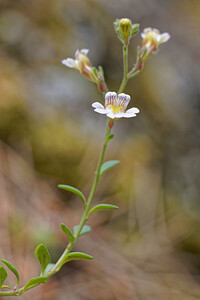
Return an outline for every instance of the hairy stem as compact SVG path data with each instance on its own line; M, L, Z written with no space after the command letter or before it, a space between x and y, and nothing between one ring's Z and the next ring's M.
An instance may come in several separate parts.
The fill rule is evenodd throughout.
M127 83L128 79L127 75L128 71L128 47L124 45L123 48L123 69L124 67L123 79L121 85L119 89L118 94L123 92L124 89Z

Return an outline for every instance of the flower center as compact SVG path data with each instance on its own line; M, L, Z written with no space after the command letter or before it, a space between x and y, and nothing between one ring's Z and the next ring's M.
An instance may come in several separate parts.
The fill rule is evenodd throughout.
M115 112L115 114L120 112L124 112L124 108L121 106L116 107L112 105L109 105L105 108L111 109L114 114Z

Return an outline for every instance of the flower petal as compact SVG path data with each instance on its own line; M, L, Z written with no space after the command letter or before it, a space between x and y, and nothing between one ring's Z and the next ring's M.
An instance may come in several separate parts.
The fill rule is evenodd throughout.
M115 106L115 105L117 102L117 94L114 92L107 92L105 96L105 108L107 105L111 105Z
M103 108L104 110L104 106L100 103L98 102L94 102L93 104L92 102L92 107L95 108Z
M110 119L115 119L116 118L114 113L113 112L109 112L108 114L107 112L107 117L112 118Z
M76 59L80 51L79 50L78 48L75 53L75 57Z
M139 114L139 109L138 109L135 107L132 108L128 110L124 113L124 118L128 118L135 117L138 112Z
M102 114L108 114L108 111L104 108L97 108L93 110L96 112Z
M151 27L148 27L143 30L143 31L145 34L153 30L152 29Z
M169 33L166 32L166 33L161 34L160 37L160 43L164 43L168 41L170 38L171 37Z
M129 101L130 103L131 98L128 94L122 93L118 95L118 98L119 106L122 106L124 109L125 110L128 105Z
M115 118L118 119L124 117L125 113L124 112L120 112L115 114Z
M134 107L131 108L126 111L126 113L132 113L132 112L136 114L140 112L138 108Z
M77 68L77 61L71 58L69 58L62 60L61 63L66 66L70 68Z
M81 49L80 52L82 54L87 56L87 55L89 51L89 49Z

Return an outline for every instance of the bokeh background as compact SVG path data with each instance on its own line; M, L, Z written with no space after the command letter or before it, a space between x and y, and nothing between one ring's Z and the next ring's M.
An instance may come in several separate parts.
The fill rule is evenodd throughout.
M122 46L116 36L112 24L116 18L127 17L141 25L141 30L150 26L171 34L171 41L160 46L160 51L147 62L143 71L127 85L125 92L132 96L132 105L140 109L140 114L135 118L116 121L113 131L116 136L109 145L106 159L118 159L122 162L102 178L95 197L95 203L107 202L121 206L118 211L100 212L91 217L88 224L92 226L92 233L79 239L74 250L94 255L94 260L88 262L78 261L69 263L46 284L24 294L20 299L48 300L52 299L89 300L135 299L146 300L200 299L200 204L199 200L200 156L200 121L199 51L200 7L199 0L61 0L0 0L0 256L12 262L19 270L23 284L32 277L39 275L39 267L34 255L34 248L42 241L49 249L54 262L64 250L67 240L60 228L61 221L71 228L79 221L82 210L81 202L72 194L58 190L57 184L65 183L79 188L88 196L105 129L105 117L94 113L91 104L95 101L104 101L94 85L83 77L75 70L68 69L59 62L66 57L74 57L75 49L90 48L89 56L94 66L103 65L109 90L117 91L122 78ZM142 42L138 34L131 42L129 54L130 67L135 63L136 46ZM15 277L10 273L6 283L15 284Z

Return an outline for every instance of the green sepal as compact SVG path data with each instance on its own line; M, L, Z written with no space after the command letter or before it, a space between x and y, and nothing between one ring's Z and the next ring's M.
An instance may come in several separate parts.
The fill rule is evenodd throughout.
M98 70L101 76L104 78L104 74L103 67L102 66L98 66Z
M85 205L86 205L86 201L85 197L82 192L75 188L71 186L67 185L59 184L58 187L65 190L69 191L75 194L80 197L84 204Z
M92 213L96 211L103 210L114 210L119 209L119 207L115 205L107 204L99 204L95 206L89 211L88 217L91 213Z
M98 80L99 79L98 72L96 68L97 67L94 67L92 68L93 72L93 76L97 78L95 79Z
M108 142L112 139L114 138L114 134L111 134L107 137L106 142Z
M80 252L72 252L68 254L65 257L64 263L66 263L73 260L88 260L93 259L93 257L87 254Z
M46 283L48 278L47 276L39 276L34 278L33 278L26 283L24 287L24 291L29 290L29 289L34 287L37 286L42 283Z
M48 249L44 246L45 245L41 243L41 244L36 247L35 251L35 255L40 264L41 270L41 274L43 275L46 268L49 263L50 263L51 259Z
M119 26L119 19L116 19L113 23L114 29L120 41L124 44L124 41L122 36L121 33Z
M132 37L136 35L139 31L139 28L140 24L133 24L131 28L131 35Z
M47 275L49 271L50 272L52 270L55 265L54 263L49 263L46 268L44 272L44 275Z
M0 288L1 288L4 282L7 277L7 273L3 266L0 266Z
M61 227L63 231L68 237L70 242L73 242L74 241L74 237L71 231L70 230L65 224L61 223Z
M86 234L90 232L91 232L91 227L88 225L84 225L83 228L82 227L80 234L79 232L79 236ZM78 230L79 226L80 225L76 225L73 227L74 231L74 236L75 236Z
M109 160L111 161L104 162L101 167L99 175L101 176L103 173L112 168L120 163L120 161L118 160Z
M15 289L18 285L20 280L20 278L19 274L17 270L11 263L4 259L1 259L1 260L10 270L11 271L14 273L17 279L17 284L16 282Z

